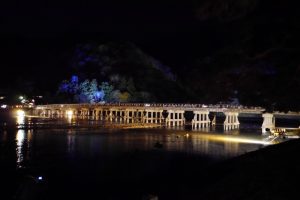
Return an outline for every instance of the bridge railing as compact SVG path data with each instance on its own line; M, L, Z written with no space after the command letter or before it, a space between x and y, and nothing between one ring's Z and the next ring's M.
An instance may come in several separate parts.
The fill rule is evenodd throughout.
M208 105L204 104L188 104L168 103L85 103L83 104L54 104L40 105L36 106L37 109L52 108L76 107L90 107L101 106L106 107L104 106L111 107L109 106L120 107L157 107L155 108L161 107L166 108L170 107L175 108L197 108L218 109L228 109L243 110L247 109L251 110L255 110L259 111L264 109L261 107L249 107L240 105L220 104L213 105L211 104Z

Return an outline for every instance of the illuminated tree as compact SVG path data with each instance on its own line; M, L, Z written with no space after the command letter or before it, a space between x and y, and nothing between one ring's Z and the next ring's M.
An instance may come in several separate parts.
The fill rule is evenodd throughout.
M122 92L124 93L120 93L119 98L120 102L128 102L130 98L130 94L127 92Z
M107 82L102 82L100 86L100 87L104 93L104 100L105 102L109 102L113 101L113 91L114 87Z
M96 79L91 80L93 81L85 80L84 82L80 83L79 88L80 93L77 96L79 102L84 103L86 102L91 103L96 103L102 101L105 95L103 90L99 89L98 84Z
M59 88L59 92L61 93L65 93L74 94L78 93L79 87L79 83L78 76L72 75L74 76L72 76L70 81L66 80L65 80L60 84Z
M103 101L104 99L105 94L103 90L98 86L98 83L96 79L91 80L93 81L86 80L80 83L78 77L76 76L72 76L71 80L69 81L66 80L61 83L59 87L59 93L62 94L66 95L68 99L72 99L76 102L83 103L95 103Z

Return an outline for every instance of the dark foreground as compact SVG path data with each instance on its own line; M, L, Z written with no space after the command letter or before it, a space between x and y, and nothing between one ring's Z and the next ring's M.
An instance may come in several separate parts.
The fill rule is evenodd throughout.
M145 199L148 195L152 194L162 199L295 199L298 195L298 188L300 161L298 154L300 147L300 140L293 140L249 153L239 157L222 162L208 162L204 165L205 158L193 155L179 154L172 156L168 155L161 149L146 152L137 150L129 154L125 154L111 161L109 157L104 159L103 162L108 161L113 163L105 169L99 169L99 173L95 173L100 164L84 158L78 158L77 162L86 162L85 168L78 169L75 163L70 163L62 168L57 168L55 164L48 161L49 168L40 172L37 167L33 169L24 169L15 171L15 161L11 160L0 164L1 176L0 183L1 199L85 199ZM3 158L7 154L15 152L15 143L1 146L0 156ZM38 175L43 175L43 182L35 179Z

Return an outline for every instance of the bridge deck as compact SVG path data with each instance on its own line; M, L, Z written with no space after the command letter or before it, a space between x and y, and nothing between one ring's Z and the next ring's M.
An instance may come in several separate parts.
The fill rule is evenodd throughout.
M216 105L206 106L202 104L130 104L119 103L115 104L56 104L42 105L36 106L36 109L59 109L57 110L66 109L105 109L134 110L172 110L195 111L199 111L220 112L235 112L242 113L261 114L265 109L260 107L256 107L234 106L224 106Z

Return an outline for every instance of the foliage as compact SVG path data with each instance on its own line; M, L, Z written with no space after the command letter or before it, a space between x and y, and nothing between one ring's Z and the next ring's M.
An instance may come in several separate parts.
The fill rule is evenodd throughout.
M93 81L86 80L81 83L80 82L79 90L79 94L77 94L75 98L79 99L78 100L78 102L83 102L96 103L102 101L103 101L105 94L103 90L98 87L98 84L96 79L91 80Z
M80 83L78 77L73 75L70 81L65 80L60 84L58 92L60 94L64 94L69 100L72 99L71 101L73 102L84 103L95 103L100 102L104 100L108 90L107 88L111 88L113 86L111 86L107 83L102 84L102 86L105 86L104 89L98 86L98 83L96 79L92 79L94 80L90 81L87 79Z
M114 87L107 82L102 82L100 86L100 87L104 92L105 96L104 94L104 101L109 102L113 101L115 96L113 95L113 91Z
M128 102L130 99L131 95L127 92L122 92L124 93L120 93L119 97L119 101L122 102Z

